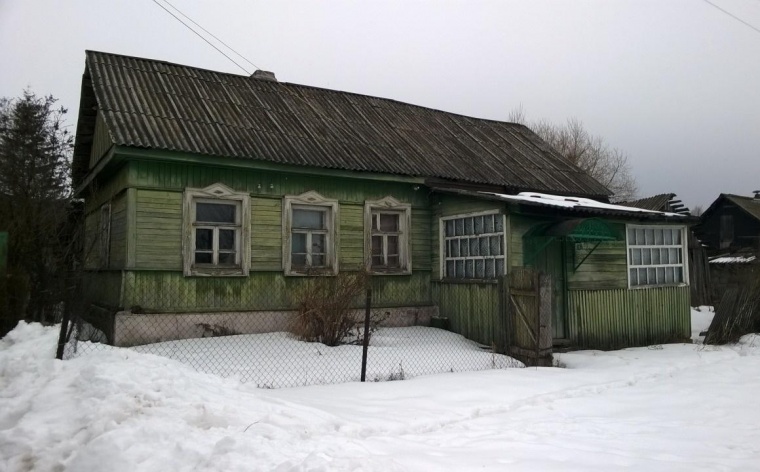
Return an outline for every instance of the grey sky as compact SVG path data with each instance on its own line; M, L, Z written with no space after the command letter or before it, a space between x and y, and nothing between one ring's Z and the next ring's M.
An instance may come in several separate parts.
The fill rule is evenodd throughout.
M577 116L590 131L628 153L642 196L675 191L689 206L709 204L720 192L749 195L760 186L760 34L701 0L496 1L382 2L336 1L176 1L172 3L263 69L275 71L279 80L384 97L467 115L506 121L511 110L521 105L530 119L544 118L557 122ZM149 0L105 1L0 0L0 96L18 96L27 85L39 94L53 94L70 110L69 119L74 130L85 48L138 56L237 73L244 73ZM760 0L710 0L717 5L760 29Z

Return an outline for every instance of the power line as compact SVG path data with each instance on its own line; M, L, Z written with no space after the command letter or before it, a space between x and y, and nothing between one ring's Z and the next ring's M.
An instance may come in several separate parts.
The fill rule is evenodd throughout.
M167 0L162 1L167 4L181 15L210 36L223 45L231 51L236 55L257 69L261 69L262 68L253 63L226 43L185 14L175 6Z
M245 68L226 54L215 45L209 41L202 35L196 31L174 14L156 0L151 0L156 4L176 19L195 34L215 49L233 63L243 70L246 74L250 75L250 72Z
M760 33L760 29L745 21L724 9L716 5L708 0L702 0L704 1L715 8L729 16L740 22L757 32Z

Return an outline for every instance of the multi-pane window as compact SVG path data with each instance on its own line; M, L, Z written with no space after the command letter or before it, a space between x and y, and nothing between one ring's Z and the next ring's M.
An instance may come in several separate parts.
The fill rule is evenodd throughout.
M246 193L236 192L223 184L217 183L203 189L185 188L183 200L183 226L185 234L183 238L183 263L185 276L203 275L208 276L236 276L247 275L250 265L250 196Z
M338 237L336 226L338 219L339 206L337 200L328 199L313 191L309 191L297 196L284 196L283 201L283 266L286 275L302 276L307 275L329 275L336 274L338 270L338 263L336 255L336 242Z
M401 227L401 218L402 214L398 212L391 212L373 211L371 217L371 267L373 270L384 269L399 269L401 266L401 240L404 236Z
M193 226L194 230L194 247L193 262L194 266L220 267L237 267L240 263L240 239L241 231L240 202L194 200L193 204L194 214Z
M667 285L681 284L686 282L683 227L632 226L627 227L627 238L629 281L631 287Z
M491 279L499 277L505 273L505 243L504 216L497 213L491 213L469 216L460 216L443 219L443 225L444 277L455 279Z
M291 264L293 268L325 268L327 264L327 247L329 235L328 224L328 208L320 207L294 207L292 211L291 238Z
M365 234L365 261L367 270L373 273L387 275L399 275L410 274L412 269L410 236L411 228L411 205L400 201L391 196L387 196L379 200L365 200L364 224Z

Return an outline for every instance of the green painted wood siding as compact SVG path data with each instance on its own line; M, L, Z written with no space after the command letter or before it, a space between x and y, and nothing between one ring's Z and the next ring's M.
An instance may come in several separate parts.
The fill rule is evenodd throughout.
M273 198L251 198L251 271L282 271L282 200Z
M138 190L136 198L136 240L135 255L136 267L140 268L155 269L182 270L182 193L176 192L145 190Z
M592 253L595 243L568 243L569 250L568 255L574 254L575 260L568 260L568 289L573 290L593 290L626 289L628 285L627 274L627 268L626 245L625 241L601 242ZM578 268L574 270L574 264L578 264L588 253L588 256Z
M119 269L125 267L126 263L126 253L127 249L126 245L127 229L127 203L126 192L122 192L111 200L110 244L109 251L109 267Z
M580 348L603 349L615 349L624 347L648 345L671 342L688 342L691 328L690 323L689 286L656 288L607 290L570 290L569 295L569 336L573 345Z
M286 277L282 273L270 272L251 273L248 277L184 277L180 271L126 271L122 304L126 307L138 306L149 312L245 311L294 309L296 302L293 298L298 288L308 280L303 277ZM403 277L381 276L372 278L373 307L422 306L431 304L430 277L427 272L415 272L411 275Z
M101 114L99 112L96 118L89 164L89 168L92 169L103 157L113 144L107 128Z
M432 296L434 303L438 305L440 316L448 319L450 330L463 336L487 346L503 346L506 333L506 327L503 319L500 302L500 289L498 284L432 282Z
M84 242L83 253L84 267L87 269L101 269L99 242L100 211L85 214L84 223Z

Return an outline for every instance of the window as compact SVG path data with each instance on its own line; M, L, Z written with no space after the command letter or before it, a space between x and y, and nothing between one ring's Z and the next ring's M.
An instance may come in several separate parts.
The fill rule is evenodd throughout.
M409 233L411 226L411 206L389 196L378 201L365 201L364 223L365 235L365 265L370 272L381 274L411 274L411 257Z
M102 204L100 211L99 245L100 251L100 266L106 269L109 265L110 251L111 207L110 203Z
M337 201L327 199L315 192L311 191L298 196L284 196L283 213L283 253L284 267L286 275L337 274L337 260L336 256L337 240L336 226L338 207Z
M629 287L657 286L683 284L687 279L685 259L684 227L634 226L628 225L627 231L628 266L629 270Z
M186 189L184 200L184 219L185 235L183 247L185 275L247 275L250 262L250 216L249 195L245 193L237 193L222 184L216 184L204 189Z
M496 212L441 218L443 277L451 279L493 279L505 274L506 261L505 226L505 216Z

